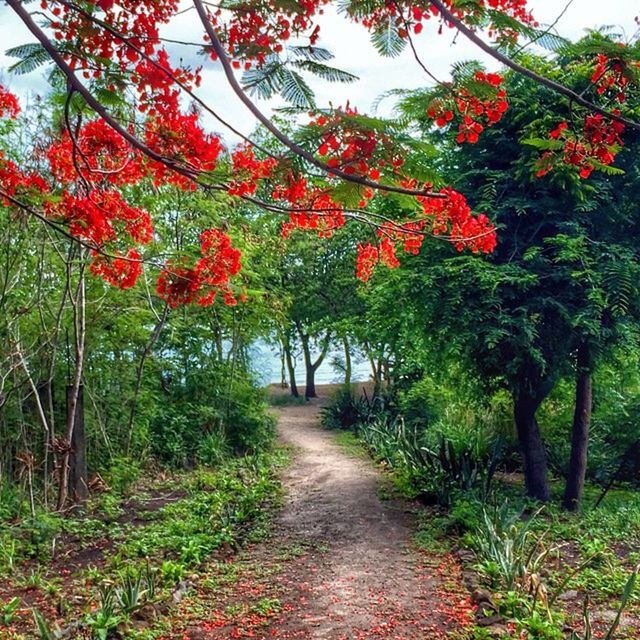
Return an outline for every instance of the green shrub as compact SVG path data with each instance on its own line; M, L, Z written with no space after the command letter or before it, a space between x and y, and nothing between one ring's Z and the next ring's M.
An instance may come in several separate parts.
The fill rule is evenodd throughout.
M331 400L330 404L322 409L321 422L324 427L328 429L336 429L355 430L359 424L370 422L374 414L376 401L371 401L365 396L360 397L355 395L351 386L342 386L334 395Z
M231 455L230 448L222 433L217 430L206 435L201 442L197 451L197 458L199 463L209 466L218 466Z

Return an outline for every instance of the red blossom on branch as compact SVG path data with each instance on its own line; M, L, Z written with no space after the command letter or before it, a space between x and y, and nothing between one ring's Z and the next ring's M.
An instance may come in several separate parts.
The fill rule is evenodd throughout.
M236 297L231 286L231 277L237 275L241 268L240 251L234 248L229 237L222 230L210 229L203 232L200 237L201 245L201 258L195 263L185 257L175 261L168 261L158 277L156 291L172 308L194 303L200 306L210 306L220 294L225 304L234 305L240 300L244 300L244 295Z
M2 85L0 85L0 118L6 118L15 119L21 111L19 103L15 95Z

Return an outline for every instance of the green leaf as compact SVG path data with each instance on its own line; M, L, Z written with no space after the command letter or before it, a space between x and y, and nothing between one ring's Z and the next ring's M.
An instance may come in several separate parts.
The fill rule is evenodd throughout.
M9 67L9 72L19 75L23 75L31 72L44 64L50 62L50 57L40 43L27 43L10 49L5 52L7 56L11 57L20 58L18 61Z
M282 67L283 80L281 92L282 97L293 105L302 109L310 109L315 107L314 93L311 89L297 72Z
M325 48L312 46L291 46L287 49L292 55L301 58L318 62L327 61L333 59L334 55Z
M293 61L292 65L309 72L321 78L330 82L339 82L348 83L359 79L358 76L342 70L310 60Z
M261 98L266 99L270 98L281 91L284 83L284 76L282 63L276 58L270 58L262 67L249 70L244 73L242 79L243 88L249 91L249 95L257 95Z
M524 144L543 150L558 150L564 148L564 143L560 140L552 139L532 138L527 138L520 141Z
M403 50L407 43L405 39L400 37L397 26L394 19L388 17L385 25L379 30L374 32L371 36L372 43L376 49L381 55L389 57L397 57Z

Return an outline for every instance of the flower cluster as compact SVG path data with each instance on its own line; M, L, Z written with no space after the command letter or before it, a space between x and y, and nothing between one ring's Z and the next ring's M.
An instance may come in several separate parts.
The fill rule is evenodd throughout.
M418 254L426 233L437 236L446 233L448 239L459 252L468 247L472 252L492 253L496 245L496 237L495 228L484 214L473 215L468 203L462 194L448 188L440 191L446 198L417 197L422 206L422 216L417 220L402 223L386 222L381 226L377 233L379 239L376 245L370 243L358 245L356 274L359 279L366 281L370 278L375 267L380 263L394 269L400 264L396 254L399 243L405 253Z
M603 54L598 54L594 61L594 70L591 77L591 82L596 88L597 93L601 95L612 93L617 101L621 103L625 102L626 98L626 90L629 84L629 71L628 67L629 63L620 58L610 58ZM640 62L633 62L632 65L640 69Z
M20 112L20 107L17 99L15 95L2 85L0 85L0 118L6 118L15 119Z
M229 194L239 196L252 195L256 192L259 181L270 177L273 170L277 165L277 161L273 158L257 159L252 148L248 146L240 146L231 154L232 170L234 178L230 181L227 189Z
M318 130L319 143L318 154L324 158L328 167L339 168L348 175L364 176L376 181L380 176L380 169L388 164L395 168L401 167L404 161L400 153L393 144L389 136L373 130L357 120L358 110L347 105L343 108L337 108L332 113L312 116L309 127Z
M234 60L233 64L238 69L241 65L239 60L245 60L245 68L250 68L253 64L262 65L268 56L283 51L283 43L293 37L308 36L309 44L314 45L319 38L319 27L314 21L317 16L323 13L323 5L328 4L329 0L293 0L285 6L276 0L261 0L250 4L239 4L232 8L228 6L223 10L219 8L209 12L209 19ZM216 54L211 52L212 59L216 59Z
M231 277L237 275L241 268L240 251L234 248L229 237L222 230L210 229L203 232L200 237L201 247L201 257L195 263L187 258L167 262L157 281L157 294L172 307L194 303L202 307L212 305L219 293L225 304L235 305L238 299L244 299L243 295L236 297L231 286Z
M177 165L194 173L211 171L216 168L219 157L224 148L218 136L206 133L200 125L198 114L194 112L187 114L176 111L163 117L157 117L147 120L144 141L153 151L168 160L170 164ZM185 175L176 172L161 161L149 160L149 168L157 185L168 183L187 189L194 189L195 185Z
M95 189L85 196L74 195L65 190L60 200L45 203L45 211L48 217L66 222L69 226L70 233L79 239L89 241L97 248L103 248L106 244L126 239L136 245L149 243L153 236L152 222L148 213L140 208L134 207L125 202L117 191Z
M456 142L461 143L465 142L476 143L485 127L497 123L508 109L507 95L505 90L500 88L504 81L503 77L498 74L479 71L473 75L473 84L483 96L472 95L470 87L464 87L452 93L450 98L435 100L428 108L427 115L436 122L436 126L443 127L460 117Z
M143 177L140 154L134 153L127 141L106 123L101 118L87 123L81 127L74 140L66 130L60 140L51 144L47 151L47 156L53 176L61 183L67 184L77 181L78 173L87 181L106 181L114 185L135 184Z
M106 282L123 290L134 286L142 272L142 261L140 253L136 249L130 248L124 257L118 249L113 257L103 255L96 251L92 252L92 261L90 265L90 270L93 275L100 277Z
M154 58L141 60L135 67L135 72L132 79L137 89L139 98L138 108L140 112L145 113L151 116L157 115L164 118L170 117L179 110L179 97L180 93L179 84L190 90L201 85L201 68L199 67L194 70L180 67L173 68L170 63L168 54L164 48L158 50Z
M578 133L573 132L566 121L561 122L549 135L550 139L558 141L558 148L553 150L544 152L538 161L536 176L541 177L550 172L559 162L577 168L580 178L587 179L598 165L608 165L612 164L620 147L623 143L621 137L625 127L618 121L606 118L599 114L585 116L583 130Z
M17 165L12 161L5 158L3 152L0 150L0 204L6 207L11 207L12 205L7 196L16 197L28 200L32 197L41 196L49 191L49 186L45 180L40 175L22 172Z
M85 77L102 77L106 67L96 67L97 59L101 58L105 61L115 61L122 70L140 58L139 54L126 42L78 12L53 0L42 0L41 7L44 11L50 10L53 16L51 27L57 40L72 43L77 51L89 51L95 54L89 58L70 56L69 61L74 66L84 70ZM178 10L179 0L98 0L83 4L92 5L98 10L96 17L127 38L129 43L147 55L153 55L159 43L159 30L161 25L168 23Z
M443 26L453 27L440 14L437 8L433 6L427 9L405 1L398 2L388 2L375 6L372 12L364 17L360 16L357 9L349 10L353 19L372 31L379 31L385 29L390 21L396 26L399 35L403 38L409 37L410 32L420 34L423 30L423 25L433 17L440 18L439 34L443 31ZM526 25L534 26L538 24L528 9L527 0L479 0L471 4L458 3L451 0L443 0L446 6L458 19L475 18L468 25L474 27L477 22L478 12L490 10L501 13ZM513 40L517 38L518 34L512 27L492 24L489 28L491 36L495 34L498 38Z

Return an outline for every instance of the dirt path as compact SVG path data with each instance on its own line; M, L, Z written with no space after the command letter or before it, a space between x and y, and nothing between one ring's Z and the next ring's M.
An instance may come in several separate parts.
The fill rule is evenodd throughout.
M307 599L308 637L329 639L365 637L372 632L382 637L397 638L425 638L424 631L441 628L446 621L433 607L435 580L430 580L425 574L422 560L409 548L414 526L406 505L381 500L378 494L380 475L370 463L350 456L335 443L333 434L318 428L318 407L289 407L280 412L279 431L282 441L294 446L298 452L284 479L288 498L277 524L288 536L327 546Z
M261 628L249 614L232 629L220 623L218 632L205 638L255 637L260 638L300 638L338 640L362 640L369 638L404 640L445 638L465 622L469 607L461 586L458 565L449 554L432 555L418 551L411 545L415 526L412 505L401 501L380 499L379 490L383 477L370 461L352 456L336 443L334 434L319 428L319 406L286 406L278 411L280 440L294 448L293 461L284 474L285 503L276 519L272 541L252 549L238 560L239 579L225 608L242 594L253 599L253 605L245 604L245 612L257 611L255 602L278 602L278 615L266 615Z

